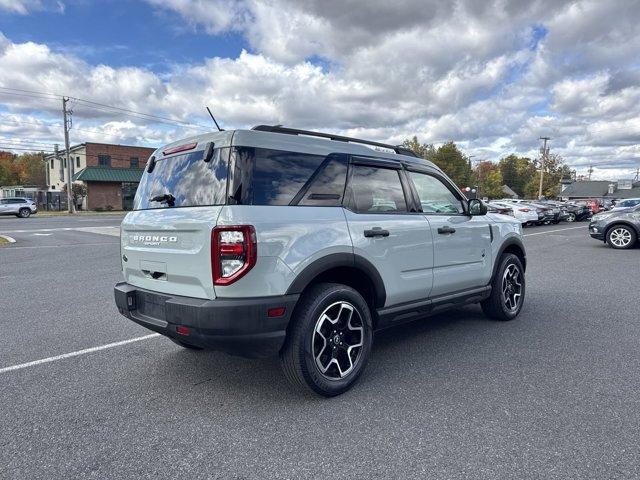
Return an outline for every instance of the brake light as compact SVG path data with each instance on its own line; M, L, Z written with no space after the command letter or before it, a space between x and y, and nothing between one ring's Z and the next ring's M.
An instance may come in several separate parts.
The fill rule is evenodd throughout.
M163 155L167 155L171 154L190 150L194 149L197 145L197 142L192 142L194 143L185 144L169 148L163 151Z
M531 209L523 208L519 208L521 209L517 209L521 212L529 212L530 210Z
M242 277L255 265L257 257L257 243L255 229L252 225L242 225L238 226L224 226L216 227L212 230L211 249L212 278L214 285L229 285Z

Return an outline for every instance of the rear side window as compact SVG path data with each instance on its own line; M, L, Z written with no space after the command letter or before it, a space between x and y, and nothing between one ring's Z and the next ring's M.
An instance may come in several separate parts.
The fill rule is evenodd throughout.
M134 200L134 210L181 207L221 205L225 204L226 196L229 152L228 148L216 149L212 158L209 162L204 162L203 158L204 152L201 150L157 160L151 173L145 170Z
M353 172L350 181L351 206L357 213L383 213L406 212L407 206L398 170L370 166L352 165Z
M278 150L247 147L237 147L232 154L232 171L230 183L230 199L237 204L268 205L335 206L341 204L346 178L346 155L333 155L325 156Z

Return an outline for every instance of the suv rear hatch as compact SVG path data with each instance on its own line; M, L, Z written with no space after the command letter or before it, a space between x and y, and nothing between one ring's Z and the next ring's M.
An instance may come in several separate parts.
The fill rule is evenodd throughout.
M226 198L228 160L230 148L214 148L214 142L195 142L167 148L150 159L137 190L134 202L134 210L125 217L121 227L121 256L124 278L131 285L157 292L190 297L208 299L215 298L211 269L211 234Z

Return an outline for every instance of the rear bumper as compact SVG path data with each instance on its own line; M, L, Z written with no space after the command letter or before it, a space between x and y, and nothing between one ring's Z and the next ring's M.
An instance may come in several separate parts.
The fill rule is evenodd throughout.
M114 291L116 304L121 314L133 321L149 329L171 338L196 346L225 352L230 354L253 358L267 357L276 355L282 347L285 339L287 326L299 295L287 295L272 297L237 299L222 298L211 300L167 295L140 289L125 282L115 284ZM267 310L284 306L285 310L284 315L277 317L268 317ZM178 327L188 327L188 335L178 333Z

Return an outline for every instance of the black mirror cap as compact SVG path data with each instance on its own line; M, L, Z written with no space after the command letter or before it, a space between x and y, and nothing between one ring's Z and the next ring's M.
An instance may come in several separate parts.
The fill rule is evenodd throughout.
M214 150L215 145L214 142L208 142L205 148L204 152L203 159L206 163L210 162L213 156Z
M488 208L481 200L477 199L472 199L468 201L469 216L477 216L486 215L488 212Z

